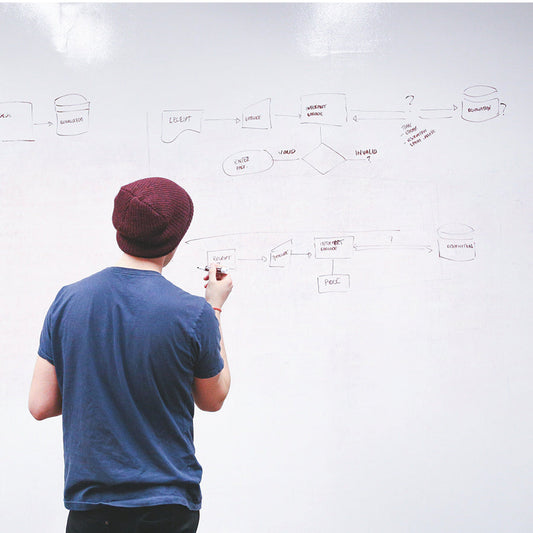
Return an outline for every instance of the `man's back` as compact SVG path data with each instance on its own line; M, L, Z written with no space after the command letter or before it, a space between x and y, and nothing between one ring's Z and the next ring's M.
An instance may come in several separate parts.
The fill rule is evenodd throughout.
M65 470L65 505L71 510L87 510L103 502L125 507L181 503L191 509L200 509L201 497L199 486L201 469L194 455L192 418L194 411L192 388L194 378L211 378L222 370L224 363L220 355L220 333L214 311L205 299L190 295L167 281L159 272L118 267L111 267L61 290L47 316L42 334L39 355L54 365L63 399Z
M28 407L34 419L41 420L62 415L65 464L65 506L69 511L66 533L132 532L193 533L197 531L201 501L200 483L202 471L195 457L193 441L193 416L195 404L200 410L217 411L222 407L230 388L231 378L220 322L222 308L233 287L230 274L217 272L217 264L211 264L205 277L205 299L190 295L167 281L162 275L162 269L169 264L192 221L194 206L189 194L173 181L159 177L148 177L122 186L115 198L112 219L118 245L123 253L116 265L60 290L46 317L30 389Z

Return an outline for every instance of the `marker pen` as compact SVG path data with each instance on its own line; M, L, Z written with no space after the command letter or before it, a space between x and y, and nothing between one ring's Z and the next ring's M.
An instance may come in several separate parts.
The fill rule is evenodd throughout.
M217 267L216 271L218 275L219 274L229 274L229 269L224 267ZM196 267L199 269L207 272L210 270L209 266L205 266L207 267Z

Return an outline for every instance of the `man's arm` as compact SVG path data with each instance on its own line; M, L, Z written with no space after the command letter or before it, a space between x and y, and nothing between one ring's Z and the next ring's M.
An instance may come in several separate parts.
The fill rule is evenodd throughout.
M209 273L204 279L208 280L206 287L205 297L207 301L215 310L215 314L219 322L220 333L221 337L220 346L221 355L224 362L224 366L221 372L217 375L213 377L204 379L195 377L193 385L193 395L195 402L199 409L206 411L216 411L220 410L229 391L231 380L230 372L222 333L220 311L216 309L221 309L231 291L233 286L230 275L222 275L217 280L216 265L211 265Z
M52 364L42 357L38 356L35 366L29 396L29 410L33 417L38 420L42 420L62 414L62 401L55 368Z

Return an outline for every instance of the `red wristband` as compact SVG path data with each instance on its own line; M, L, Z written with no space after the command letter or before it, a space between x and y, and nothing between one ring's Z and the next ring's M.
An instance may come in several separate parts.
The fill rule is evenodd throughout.
M222 312L222 309L215 307L212 308L216 311Z

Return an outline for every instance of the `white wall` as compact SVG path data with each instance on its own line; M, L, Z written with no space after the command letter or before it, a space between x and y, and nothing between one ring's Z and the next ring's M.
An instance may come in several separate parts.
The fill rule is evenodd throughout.
M222 413L196 416L197 455L204 466L202 533L330 532L417 533L531 532L533 455L531 328L532 304L532 58L531 4L312 4L161 4L1 5L0 12L0 202L2 252L2 475L0 499L4 531L53 533L63 530L61 420L36 423L27 412L26 399L44 314L59 288L113 263L118 256L111 220L112 201L120 185L150 175L169 177L184 186L195 200L196 215L181 251L165 273L171 281L196 294L203 292L198 266L207 262L207 252L231 256L235 289L223 316L234 386ZM90 105L57 115L54 99L76 93ZM440 239L439 227L459 224L463 235ZM320 242L335 241L334 250L320 252ZM322 111L322 116L306 117L307 111ZM234 160L248 157L239 171ZM191 131L176 129L180 119Z

